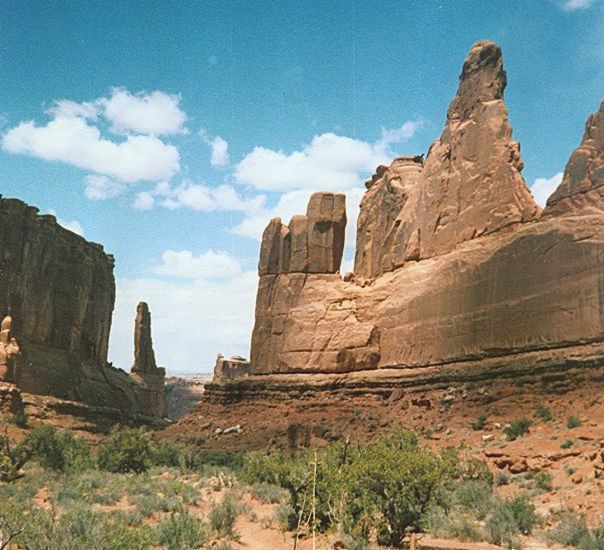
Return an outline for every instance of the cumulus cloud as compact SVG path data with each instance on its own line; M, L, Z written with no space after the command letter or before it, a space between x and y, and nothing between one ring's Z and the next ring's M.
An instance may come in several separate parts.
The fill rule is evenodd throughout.
M103 200L117 196L124 191L125 187L122 183L114 181L106 176L94 175L88 175L85 179L85 196L91 200Z
M164 275L183 278L191 278L218 279L231 278L241 273L241 264L239 260L225 252L217 252L210 250L198 256L194 256L190 251L181 251L167 250L163 253L161 264L153 268L153 272L158 275Z
M180 158L177 148L165 143L153 136L137 135L128 136L125 141L117 143L103 138L99 129L90 125L84 118L75 116L58 116L44 126L39 126L33 121L26 121L11 129L3 136L2 146L5 151L15 154L23 154L51 161L57 161L105 175L126 182L135 182L143 180L155 181L170 178L179 170Z
M586 9L596 4L597 0L562 0L558 2L558 3L562 10L567 11L574 11Z
M249 345L254 319L255 296L257 288L257 276L255 272L245 271L228 278L213 279L199 278L176 282L154 278L117 280L117 296L110 342L110 358L116 366L128 369L133 359L132 331L137 302L143 300L148 302L152 315L153 342L159 364L167 368L171 373L194 372L211 372L218 352L227 356L238 354L249 357Z
M257 195L249 198L240 196L232 186L224 184L214 188L201 184L195 184L187 180L178 185L172 186L167 182L161 182L152 190L138 193L135 199L134 207L140 210L147 210L156 205L173 210L184 208L189 208L196 211L207 212L220 210L229 211L237 211L251 213L259 211L263 205L266 198L262 195Z
M71 100L65 99L54 101L52 106L46 111L46 113L55 117L66 117L64 118L80 117L96 121L100 111L99 105L95 102L88 102L78 103Z
M171 95L157 90L149 94L143 93L133 94L124 89L114 88L109 98L100 98L96 102L103 110L104 117L112 124L112 131L123 134L136 133L156 136L188 133L183 124L188 120L185 112L181 110L179 104L181 99L179 95Z
M541 207L545 207L548 198L552 194L562 181L563 176L563 172L559 172L549 178L537 178L531 187L531 191L535 200Z
M316 136L298 151L289 154L264 148L258 146L235 167L235 178L239 183L250 185L257 189L280 192L277 203L270 207L265 206L246 217L233 229L234 233L260 240L264 229L271 218L280 216L285 224L295 214L305 213L308 200L314 191L342 192L346 194L347 215L346 247L354 247L356 235L356 223L359 211L358 205L365 191L363 180L374 171L378 164L388 164L396 154L393 145L410 140L421 126L421 121L408 121L399 128L382 130L380 139L373 143L329 133Z
M261 147L257 147L240 161L235 168L235 178L239 183L251 185L257 189L272 191L288 191L298 189L307 189L339 191L362 184L361 175L373 172L377 165L389 162L393 155L391 145L410 139L421 124L415 121L409 121L399 128L390 130L383 129L381 139L373 143L329 133L314 136L311 142L298 151L289 154Z
M2 148L8 153L28 155L49 161L60 162L91 171L122 182L157 181L173 177L180 170L180 156L176 147L161 140L158 136L185 133L186 114L179 107L180 97L159 92L132 94L126 90L115 88L109 97L98 98L92 101L79 103L68 99L56 100L45 112L52 118L47 124L39 125L34 120L24 121L7 131L2 138ZM94 180L87 188L87 196L95 200L118 194L117 184L110 185L109 180ZM116 141L103 137L97 124L101 119L110 124L111 130L125 136L124 140Z
M211 159L210 161L212 166L221 167L225 167L229 165L228 142L219 136L212 138L209 136L205 129L201 129L199 134L202 139L211 149Z

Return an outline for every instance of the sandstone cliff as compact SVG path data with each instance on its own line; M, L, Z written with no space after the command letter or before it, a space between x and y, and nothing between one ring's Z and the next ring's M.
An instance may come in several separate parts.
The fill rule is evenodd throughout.
M0 316L10 315L3 323L3 339L0 343L0 376L10 378L22 391L117 408L138 413L154 412L153 397L149 391L126 373L107 364L108 341L115 295L115 285L113 273L114 259L104 252L102 246L90 242L60 226L52 216L38 214L38 210L18 200L0 198ZM20 348L18 362L15 357L8 360L15 350L8 345L13 338ZM4 345L5 333L11 333L8 342Z
M522 163L517 142L512 141L503 94L506 82L500 47L488 42L477 42L469 52L461 74L458 92L450 106L444 131L425 157L403 157L378 168L361 203L354 276L343 281L339 275L345 220L343 198L323 192L312 197L306 217L295 216L287 227L278 219L272 220L263 236L259 268L260 277L251 355L251 374L306 373L338 373L358 370L419 368L472 361L478 366L493 358L509 358L510 368L526 354L543 353L532 360L548 364L548 350L573 348L573 355L604 362L604 229L602 181L603 110L589 118L582 145L573 153L563 180L542 216L521 176ZM324 212L315 222L314 213Z

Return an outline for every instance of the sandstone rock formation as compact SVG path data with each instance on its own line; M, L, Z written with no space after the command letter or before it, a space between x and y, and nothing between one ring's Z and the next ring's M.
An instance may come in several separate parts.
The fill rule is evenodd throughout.
M587 120L581 145L573 152L565 170L562 182L553 194L548 199L544 215L556 215L576 212L579 208L588 207L602 208L604 204L604 101L602 101L598 111L590 116Z
M538 217L540 210L534 201L520 174L523 167L518 143L511 140L512 130L509 124L503 94L507 81L500 48L491 42L478 42L472 48L463 66L457 95L450 105L444 130L439 139L432 144L423 166L421 157L406 157L395 159L389 167L380 166L367 185L369 189L362 201L357 233L357 249L355 261L355 274L365 277L374 277L401 266L405 263L449 252L462 242L497 231L514 223L524 222Z
M244 357L238 356L233 356L227 360L222 354L218 354L214 370L213 381L218 382L248 377L250 371L250 363Z
M16 338L11 335L12 323L12 316L7 316L2 321L0 329L0 380L12 382L17 378L17 362L21 355L19 345Z
M313 196L306 216L295 216L287 227L275 218L264 232L259 268L260 277L252 342L250 386L255 375L307 373L341 373L361 370L425 368L440 365L443 370L462 363L478 368L495 359L507 362L511 368L530 354L543 368L554 363L549 350L573 350L573 362L584 355L586 364L604 360L604 226L602 184L602 120L601 111L589 118L583 143L573 154L559 190L551 198L543 218L521 176L522 163L518 143L512 140L502 93L507 82L499 47L487 41L474 44L464 64L456 97L451 104L442 136L432 145L424 163L421 157L402 157L378 169L367 185L359 216L354 276L348 274L344 281L338 274L344 229L343 198L324 193Z
M152 400L148 390L122 370L114 368L107 363L108 341L115 295L115 285L113 273L114 259L104 252L102 246L90 242L60 226L53 216L40 216L37 209L17 200L0 197L0 315L7 315L2 325L0 360L0 378L9 375L21 391L116 408L141 414L154 412L147 408ZM18 368L14 369L15 357L20 357Z
M132 375L136 380L140 381L142 385L150 390L152 399L148 406L157 416L164 416L166 412L165 387L165 369L157 366L154 353L151 334L151 315L147 303L141 301L137 307L137 313L135 319L134 344L134 352L135 358L131 371Z
M342 258L346 220L345 199L343 194L315 193L310 199L306 216L294 216L287 227L278 218L271 220L263 235L259 266L260 281L256 305L256 322L252 338L252 358L253 372L292 372L316 369L317 364L328 364L331 371L346 371L375 367L380 356L375 352L380 333L374 325L359 322L350 310L349 304L342 303L328 311L321 305L322 291L314 297L313 304L316 308L313 312L314 325L310 331L303 319L298 319L291 313L297 305L308 281L335 283L341 280L338 273Z

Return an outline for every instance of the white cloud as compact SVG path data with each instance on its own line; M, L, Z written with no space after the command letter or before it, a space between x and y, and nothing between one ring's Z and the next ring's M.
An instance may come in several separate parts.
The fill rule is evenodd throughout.
M229 161L228 148L228 143L223 139L219 135L212 140L211 147L212 151L211 158L211 164L214 166L219 166L223 167L228 165Z
M392 145L411 139L421 125L422 121L408 121L397 129L382 129L380 139L373 143L341 136L331 133L315 136L309 144L290 154L257 147L236 166L235 177L238 182L251 185L255 188L281 192L278 202L271 208L264 207L249 215L233 229L234 233L260 240L264 229L271 218L279 216L286 225L292 215L305 213L308 201L314 191L342 192L346 194L347 216L346 247L354 247L356 236L356 223L359 211L359 203L365 191L363 180L372 173L379 164L388 164L396 154Z
M57 217L56 211L50 209L49 213L56 218L57 223L64 228L77 234L84 237L84 230L80 222L76 220L67 221Z
M162 264L153 268L153 272L158 275L164 275L185 278L224 279L233 277L241 273L241 263L237 259L225 252L216 252L210 250L196 257L189 251L182 251L166 250L162 256Z
M46 112L56 118L61 117L71 118L74 117L80 117L92 120L97 120L100 110L99 105L95 102L88 102L78 103L71 100L64 99L55 101L54 100L53 105Z
M188 133L183 124L187 121L186 113L179 108L180 96L167 94L158 90L148 94L143 93L133 94L124 89L114 87L111 97L98 99L96 103L103 108L105 117L112 125L112 131L124 134L135 133L155 136L181 134Z
M266 198L262 195L257 195L249 198L240 196L233 187L225 184L215 188L200 184L196 184L185 181L176 186L172 186L167 182L159 182L152 191L138 193L134 203L134 207L141 210L147 210L157 205L173 210L187 207L196 211L207 212L220 210L253 213L259 211L263 205Z
M205 129L201 129L199 134L202 139L211 149L211 159L210 161L212 166L225 167L229 165L228 142L219 136L212 138L209 136Z
M84 118L73 116L58 116L44 126L37 126L34 121L26 121L11 129L3 136L2 146L5 151L15 154L24 154L50 161L57 161L105 175L126 182L135 182L143 180L154 181L171 178L180 168L179 163L180 159L178 151L174 146L166 144L154 136L128 136L125 141L118 143L102 138L99 129L88 124Z
M124 185L111 179L106 176L94 175L88 175L85 179L85 196L91 200L103 200L117 196L123 192L125 188Z
M257 276L255 272L247 271L230 278L214 280L202 279L174 282L154 278L140 279L117 279L117 297L110 343L110 357L116 366L129 370L133 357L133 337L134 319L137 303L142 300L148 302L152 316L152 330L154 346L159 364L173 373L186 372L211 372L218 352L227 356L238 354L249 357L250 336L253 328Z
M559 172L550 178L537 178L531 187L531 191L535 200L541 207L545 207L548 198L552 194L562 181L563 176L563 172Z
M133 206L135 209L144 211L152 209L154 205L155 201L153 196L150 192L141 192L137 194L133 203Z
M574 11L579 10L586 9L596 4L597 0L561 0L558 5L565 11Z
M311 143L290 154L261 147L257 147L237 164L235 171L235 178L239 183L248 184L260 190L279 191L289 191L299 189L306 189L340 191L362 184L361 174L371 174L377 165L389 162L394 155L390 145L412 138L421 123L416 121L409 121L399 128L391 130L382 129L382 137L375 144L329 133L314 136Z

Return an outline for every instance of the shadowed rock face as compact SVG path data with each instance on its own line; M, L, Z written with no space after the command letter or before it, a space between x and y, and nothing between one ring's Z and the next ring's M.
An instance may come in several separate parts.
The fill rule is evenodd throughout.
M164 416L166 412L165 385L165 369L157 366L152 342L151 329L151 315L147 303L141 301L137 307L137 313L135 318L134 347L135 358L131 371L132 375L141 385L149 390L152 398L147 407L159 416Z
M288 227L273 219L263 239L251 364L251 374L306 373L336 373L385 368L418 368L472 361L484 362L530 353L533 360L545 367L552 349L583 349L590 362L604 339L604 207L602 179L602 111L589 118L582 145L573 153L560 188L550 199L545 214L543 218L520 174L522 167L518 144L512 140L502 93L507 82L499 47L487 41L473 45L462 70L458 92L450 107L442 136L432 145L424 164L421 157L402 157L378 169L367 185L358 222L354 277L339 278L339 240L324 232L318 254L321 270L308 268L314 238L307 216L295 217ZM340 227L328 215L326 228ZM330 254L338 260L337 264L329 262Z
M548 199L544 215L558 215L573 212L580 208L587 207L595 207L601 209L604 202L604 100L600 105L599 110L588 118L585 126L585 130L581 144L572 154L565 170L562 182L553 194Z
M23 342L42 344L66 351L78 358L100 365L107 361L109 332L115 295L112 257L104 253L102 246L87 242L81 237L59 226L53 216L40 216L37 209L18 200L1 198L0 203L0 259L4 267L0 279L0 312L12 315L14 322L13 328Z
M126 373L107 364L108 341L115 296L114 263L113 257L104 253L102 246L90 242L58 225L53 216L40 216L37 209L18 200L0 198L0 315L7 315L3 323L0 338L0 378L8 377L21 391L116 408L132 413L155 414L152 395L147 385L142 385Z
M137 307L137 312L135 320L134 345L135 360L131 370L134 372L153 372L157 370L151 335L151 317L147 303L141 301Z

